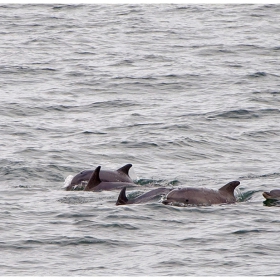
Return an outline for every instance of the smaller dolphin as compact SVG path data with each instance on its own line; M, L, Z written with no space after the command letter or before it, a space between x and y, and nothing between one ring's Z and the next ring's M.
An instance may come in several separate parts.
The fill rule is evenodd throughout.
M280 189L274 189L269 192L263 192L263 195L265 199L280 200Z
M133 181L129 176L128 174L129 170L132 166L132 164L127 164L115 171L105 170L100 171L100 180L106 182L126 182L133 183ZM72 187L78 185L82 182L85 181L89 181L90 178L94 171L95 170L84 170L74 176L70 183L66 188L67 191L72 189Z
M135 187L139 186L133 183L125 182L107 182L101 181L100 176L100 172L101 166L98 166L93 173L90 178L85 188L84 187L84 191L99 191L106 190L119 189L125 186L129 187Z
M234 189L241 183L238 181L233 181L220 188L219 190L215 190L204 188L185 188L175 189L171 191L167 194L166 199L162 201L163 204L167 204L178 205L182 204L185 205L203 205L205 206L215 204L232 203L236 202L234 194Z
M141 195L133 199L129 200L128 199L126 196L126 187L123 187L123 188L120 193L118 199L116 203L116 205L135 204L145 203L150 201L156 198L158 198L162 195L166 195L168 193L173 189L171 188L163 188L165 187L155 189Z

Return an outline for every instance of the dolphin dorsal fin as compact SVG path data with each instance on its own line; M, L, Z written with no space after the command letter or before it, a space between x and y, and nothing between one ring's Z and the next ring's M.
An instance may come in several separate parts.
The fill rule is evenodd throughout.
M241 183L238 181L233 181L231 182L230 182L225 185L219 189L219 191L226 192L232 194L234 193L234 189Z
M126 204L128 200L126 196L126 187L124 187L121 191L119 195L118 199L116 203L116 205L124 205Z
M128 174L129 170L132 166L132 164L128 164L118 169L117 171L125 174L129 176Z
M98 166L93 173L90 178L87 185L84 190L87 191L91 190L95 187L101 183L101 181L99 175L101 167L102 166Z

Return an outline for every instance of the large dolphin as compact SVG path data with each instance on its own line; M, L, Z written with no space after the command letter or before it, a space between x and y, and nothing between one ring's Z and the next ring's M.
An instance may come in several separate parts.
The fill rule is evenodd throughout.
M278 200L280 200L280 189L274 189L269 192L263 192L263 196L267 199Z
M241 183L238 181L233 181L218 189L220 190L215 190L204 188L185 188L175 189L171 191L167 194L166 199L162 201L163 204L182 205L180 204L187 205L205 205L205 206L214 204L233 203L236 201L234 194L234 189Z
M132 166L132 164L127 164L115 171L105 170L101 170L99 176L100 176L100 180L104 182L126 182L133 183L133 181L129 176L128 174L129 170ZM67 191L72 189L72 187L78 185L82 182L85 181L89 181L90 178L94 171L95 170L84 170L74 176L72 180L66 188Z
M155 198L159 198L160 196L165 195L171 191L173 189L171 188L163 188L165 187L155 189L141 195L133 199L129 200L128 199L126 196L126 187L123 187L123 188L120 193L118 199L116 203L116 205L135 204L139 204L148 202L155 199Z
M106 190L119 189L125 186L130 187L139 187L139 185L137 185L132 182L133 183L127 182L107 182L101 181L100 176L100 172L101 166L98 166L93 173L90 178L88 182L86 188L85 186L84 191L99 191Z

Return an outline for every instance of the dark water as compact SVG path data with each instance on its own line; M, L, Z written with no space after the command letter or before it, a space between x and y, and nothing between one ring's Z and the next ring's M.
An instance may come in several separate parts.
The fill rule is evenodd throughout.
M279 155L280 77L280 5L149 5L1 5L0 10L0 56L0 119L1 139L0 144L1 206L0 247L1 251L0 274L4 276L105 276L145 275L160 276L280 276L279 237L280 231L279 206L269 207L263 204L262 192L280 187ZM141 205L115 206L119 191L92 193L79 191L67 192L63 190L64 183L81 170L101 166L105 169L116 169L127 163L133 163L132 175L139 184L139 190L127 190L128 196L133 196L152 188L153 184L217 188L235 179L241 182L236 194L237 204L205 207L177 207L164 205L157 201Z

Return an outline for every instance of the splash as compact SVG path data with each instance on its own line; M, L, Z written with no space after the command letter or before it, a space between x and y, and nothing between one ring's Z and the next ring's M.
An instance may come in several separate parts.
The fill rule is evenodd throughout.
M236 201L238 202L242 202L249 201L253 196L253 194L257 191L249 191L243 192L238 188L239 189L235 189L236 197Z
M71 182L74 176L73 175L69 175L65 180L63 187L64 188L65 188L69 185L70 185Z

